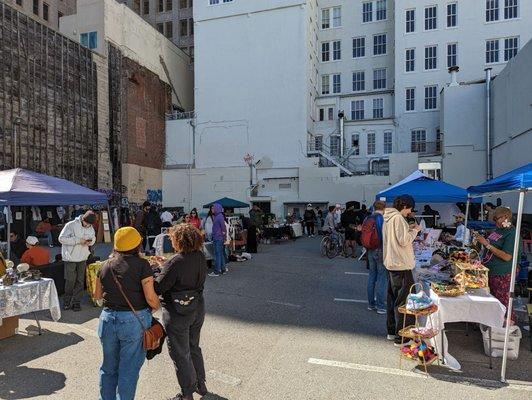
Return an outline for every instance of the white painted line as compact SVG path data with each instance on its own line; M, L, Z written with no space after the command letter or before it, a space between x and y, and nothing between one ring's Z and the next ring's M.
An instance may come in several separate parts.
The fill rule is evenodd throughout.
M343 302L361 303L367 303L367 300L351 299L338 298L334 298L334 301Z
M368 276L369 274L370 273L358 272L345 272L346 275L361 275Z
M303 307L300 305L289 303L282 302L270 300L269 300L266 302L273 304L286 306L290 307L301 308Z
M211 379L216 380L229 385L233 386L237 386L241 384L241 380L238 378L216 371L212 370L207 372L207 376Z
M515 390L528 391L532 392L532 386L530 382L520 381L511 381L507 386L499 381L477 378L456 376L441 374L431 374L427 375L421 372L416 372L405 370L375 366L338 361L312 358L308 358L308 363L312 364L369 372L374 372L397 376L427 379L435 379L452 383L473 384L480 386L491 388L498 388L502 389L506 388Z

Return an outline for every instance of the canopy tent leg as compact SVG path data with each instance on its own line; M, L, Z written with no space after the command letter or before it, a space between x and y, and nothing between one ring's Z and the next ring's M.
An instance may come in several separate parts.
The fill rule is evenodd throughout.
M464 234L462 240L463 245L465 246L466 244L467 230L468 232L467 224L469 219L469 215L470 205L471 200L469 197L466 204L466 209L464 227L465 227L464 232Z
M11 217L11 208L8 204L7 209L6 221L7 229L7 259L11 261L11 247L10 242L11 224L11 220L10 215Z
M108 218L110 231L111 239L111 243L113 240L114 228L113 224L113 220L109 203L107 205Z
M484 198L482 198L481 205L480 220L483 221L484 221Z
M519 249L520 233L522 221L523 207L524 209L525 190L521 190L519 196L519 202L517 214L516 230L514 247L512 261L511 279L510 283L509 302L507 310L506 323L504 346L501 373L501 382L506 382L506 374L508 346L511 317L513 306L514 288L515 284L516 272L519 255Z

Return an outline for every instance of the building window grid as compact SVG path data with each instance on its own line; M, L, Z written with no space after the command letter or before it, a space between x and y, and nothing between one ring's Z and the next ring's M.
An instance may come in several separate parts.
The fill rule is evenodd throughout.
M406 10L406 28L405 26L406 33L410 33L415 32L415 9L409 9L411 10Z
M333 28L341 27L341 7L335 7L332 9L333 21Z
M387 14L386 5L386 0L377 0L376 5L376 20L379 21L386 20L386 12Z
M328 112L327 117L328 115L328 120L330 121L334 119L334 108L332 107L328 107Z
M363 71L357 71L352 73L352 87L354 92L364 91L365 89L365 72Z
M43 3L43 19L46 21L50 20L49 19L49 5L47 3Z
M164 0L158 0L158 12L164 12Z
M504 11L504 18L507 19L513 19L518 18L518 0L505 0Z
M384 132L383 141L383 153L386 154L391 154L392 152L392 132L388 131L386 131Z
M37 15L38 17L39 13L39 0L33 0L33 14Z
M499 19L499 0L486 0L486 22L491 22L500 20Z
M188 19L184 19L180 20L180 27L179 31L180 37L187 37L188 35Z
M415 109L415 88L406 88L405 91L406 107L406 111L414 111Z
M329 29L330 27L330 9L326 8L327 9L322 9L322 14L321 12L322 20L322 26L321 24L322 29Z
M433 46L429 46L425 47L425 62L424 64L425 70L432 70L437 69L437 47L438 46L434 45Z
M373 36L373 42L374 46L373 51L374 55L386 55L387 35L385 34L378 34Z
M486 62L487 64L500 62L499 61L499 42L498 38L493 40L487 40L486 43Z
M411 151L417 153L422 153L426 152L426 130L422 129L411 130Z
M373 89L375 90L382 89L386 89L386 70L385 68L381 68L379 69L375 69L373 72Z
M424 9L425 17L424 26L426 31L430 30L434 30L437 29L437 6L429 6Z
M333 61L336 61L341 60L341 41L333 41L333 58L332 56Z
M519 43L518 37L512 37L510 38L505 38L504 41L504 61L508 61L514 57L517 54L518 50L518 41Z
M338 94L341 93L341 75L339 74L333 74L333 84L332 91L334 94Z
M374 119L383 118L384 112L383 114L384 108L384 103L383 98L375 98L377 99L373 99L373 117Z
M353 134L351 137L351 147L355 150L353 150L352 154L356 156L360 155L359 136L359 134Z
M405 54L405 68L406 72L411 72L415 71L415 49L411 48L413 49L406 49Z
M362 3L362 7L363 11L362 14L363 18L363 22L372 22L373 18L373 4L370 0L369 2L366 2Z
M150 1L148 0L144 0L143 3L143 15L149 15L150 11L149 7L150 5Z
M364 118L364 100L356 100L351 102L351 106L352 112L351 119L354 120L363 120Z
M326 95L330 94L330 79L329 75L322 75L321 82L321 91L322 95Z
M172 21L169 21L165 22L165 36L168 38L172 38L173 36L173 23Z
M376 150L376 142L375 133L373 132L367 134L367 153L368 155L372 155L375 154Z
M437 86L433 85L434 86L426 86L425 89L425 110L433 110L437 108Z
M326 62L330 61L330 43L328 42L323 42L322 45L322 62Z
M353 58L358 58L365 57L365 37L356 37L358 38L353 38Z
M456 3L451 3L447 4L447 27L456 27L457 25L457 3L455 2Z
M458 65L457 60L457 43L450 43L448 44L447 45L447 67L449 68Z

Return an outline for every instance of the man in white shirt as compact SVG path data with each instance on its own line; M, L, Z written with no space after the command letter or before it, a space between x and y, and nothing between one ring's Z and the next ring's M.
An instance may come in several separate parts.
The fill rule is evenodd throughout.
M167 222L171 224L173 219L173 215L167 210L165 210L160 216L162 224Z

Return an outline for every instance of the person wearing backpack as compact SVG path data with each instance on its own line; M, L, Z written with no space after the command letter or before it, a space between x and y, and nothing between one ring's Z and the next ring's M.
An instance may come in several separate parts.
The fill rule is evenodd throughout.
M372 311L376 310L377 314L386 314L387 272L383 262L382 231L384 220L383 214L386 205L384 201L375 201L373 205L374 214L367 216L362 225L361 239L362 245L366 248L369 264L369 273L367 289L368 301L368 310Z

